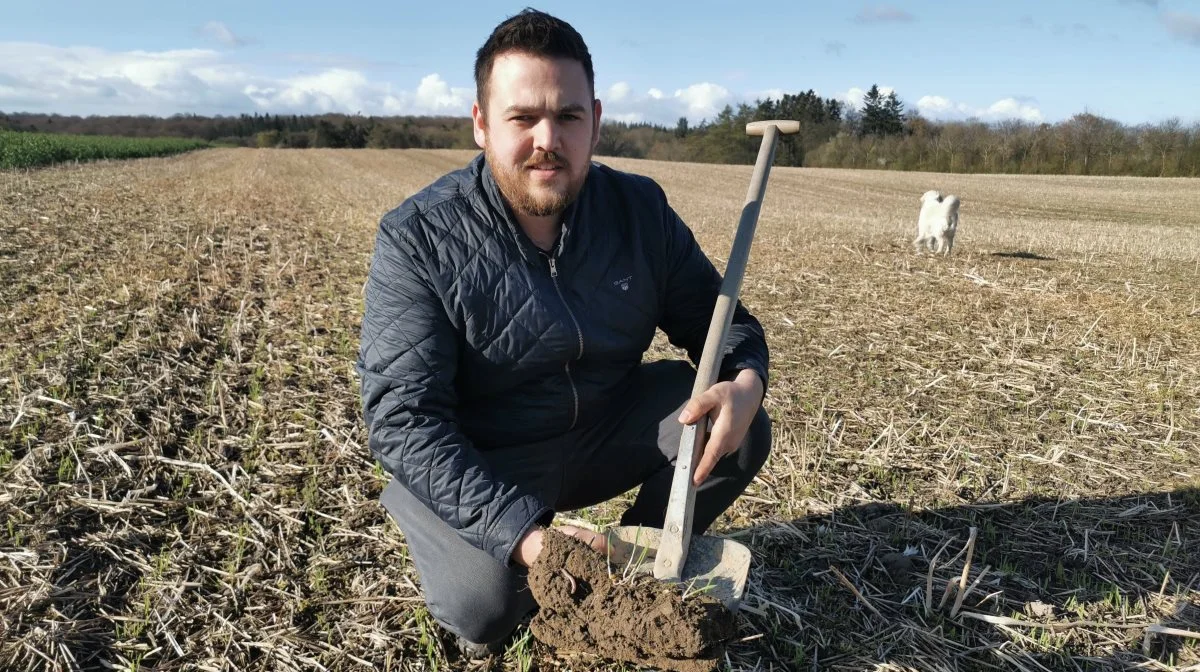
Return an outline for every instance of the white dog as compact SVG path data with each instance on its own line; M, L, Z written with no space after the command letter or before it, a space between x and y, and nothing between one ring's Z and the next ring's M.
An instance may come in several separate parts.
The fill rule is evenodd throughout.
M959 219L958 214L960 199L953 195L943 195L934 189L922 194L918 226L918 235L914 242L914 247L919 255L923 244L936 253L950 254Z

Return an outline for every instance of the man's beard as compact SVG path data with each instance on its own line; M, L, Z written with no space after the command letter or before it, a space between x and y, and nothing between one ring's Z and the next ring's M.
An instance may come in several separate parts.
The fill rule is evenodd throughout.
M561 155L554 152L538 152L516 169L500 162L493 154L489 148L485 148L485 158L490 167L502 194L516 214L534 217L548 217L562 213L578 196L586 179L587 171L577 178L571 175L571 167ZM553 164L568 175L568 183L563 187L549 183L534 193L533 188L533 179L528 169L540 164Z

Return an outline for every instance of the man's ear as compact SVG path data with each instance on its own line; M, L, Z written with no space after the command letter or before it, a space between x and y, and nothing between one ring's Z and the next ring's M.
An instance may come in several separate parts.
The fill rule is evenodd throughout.
M483 110L478 101L475 101L472 106L471 114L473 122L473 134L475 142L480 149L486 149L487 129L487 124Z
M599 98L593 100L593 132L592 151L594 151L598 144L600 135L602 104Z

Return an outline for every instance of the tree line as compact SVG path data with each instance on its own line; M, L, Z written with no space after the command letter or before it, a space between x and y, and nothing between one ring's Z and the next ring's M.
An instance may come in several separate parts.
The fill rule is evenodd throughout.
M750 121L783 118L801 121L801 133L782 137L776 155L776 165L990 173L1172 176L1200 176L1200 122L1187 127L1176 118L1161 123L1130 126L1085 111L1055 124L1010 120L988 123L977 119L936 122L907 110L895 91L885 95L872 85L859 108L809 91L725 107L713 117L693 126L683 117L673 126L644 123L607 122L603 128L597 155L671 161L752 164L757 153L759 139L746 136L743 128ZM162 116L76 116L0 113L0 130L145 137L186 137L227 145L284 148L423 148L476 149L469 117L387 117L337 114L305 115L244 114L235 117L186 115Z
M71 116L0 112L0 130L133 137L182 137L204 140L215 144L251 147L310 148L474 148L469 119L453 117L364 117L360 115L328 114L317 115L249 114L209 117L190 114L178 114L167 117L139 116Z
M1175 117L1159 123L1131 126L1086 111L1054 124L1009 119L990 123L974 119L958 122L934 122L915 114L904 114L893 93L881 102L877 94L874 105L869 91L861 113L850 115L841 131L808 157L808 166L984 173L1157 176L1161 177L1200 176L1200 121L1188 127ZM885 118L900 112L898 126L894 119L877 120L881 107Z
M236 117L206 117L181 113L170 117L128 116L73 116L0 113L0 130L143 137L189 137L225 145L280 148L421 148L476 149L470 118L440 117L385 117L335 114L303 115L242 114ZM649 124L607 123L602 131L598 155L724 163L753 162L757 149L755 140L744 135L746 119L787 118L802 120L806 126L800 136L788 136L778 152L783 165L803 165L803 155L833 137L841 123L842 103L806 92L724 109L711 121L691 128L684 117L672 128Z

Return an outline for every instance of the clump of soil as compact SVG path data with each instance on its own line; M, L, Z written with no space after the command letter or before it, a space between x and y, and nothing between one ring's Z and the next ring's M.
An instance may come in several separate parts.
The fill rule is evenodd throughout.
M678 672L710 672L722 660L725 644L735 633L734 615L717 599L702 594L683 597L681 588L646 575L636 575L623 579L619 571L609 574L605 558L580 540L549 529L544 536L543 548L529 574L529 586L540 608L529 627L540 641L563 650L590 653L616 660Z

